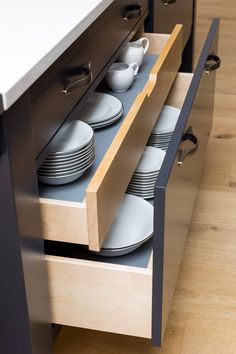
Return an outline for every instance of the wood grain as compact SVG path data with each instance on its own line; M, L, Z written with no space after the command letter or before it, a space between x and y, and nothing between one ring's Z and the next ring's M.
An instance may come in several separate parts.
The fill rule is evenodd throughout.
M148 268L131 267L106 263L64 258L63 257L47 256L46 258L49 275L49 286L52 309L52 319L53 323L62 324L116 333L127 334L140 337L151 338L152 276L152 269Z
M180 109L182 108L185 99L191 82L193 77L193 74L189 73L178 73L175 80L170 92L167 98L166 103L166 104L171 105Z
M85 203L69 202L65 201L48 199L44 198L40 198L40 207L41 211L42 219L43 238L47 240L53 240L57 241L88 245L87 215Z

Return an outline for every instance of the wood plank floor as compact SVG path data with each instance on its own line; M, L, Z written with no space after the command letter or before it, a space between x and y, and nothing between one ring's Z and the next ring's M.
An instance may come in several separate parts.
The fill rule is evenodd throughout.
M214 124L206 158L205 169L192 222L192 226L186 247L177 284L171 313L169 319L162 349L153 349L148 340L72 328L64 327L55 345L55 354L159 354L163 353L174 354L236 354L236 203L236 63L235 59L236 47L235 33L236 29L236 0L215 1L209 0L198 0L197 19L199 40L196 47L198 52L204 33L212 17L222 17L219 49L222 59L222 67L218 75L217 84Z

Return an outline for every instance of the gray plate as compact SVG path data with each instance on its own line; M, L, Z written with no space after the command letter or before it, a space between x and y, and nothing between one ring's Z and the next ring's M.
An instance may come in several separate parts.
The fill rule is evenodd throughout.
M142 183L140 184L145 183L150 183L155 182L157 177L158 177L158 173L156 176L152 177L137 177L139 178L135 177L134 179L134 177L130 180L130 184L137 184Z
M154 191L149 193L141 193L132 191L128 191L127 189L127 193L131 194L144 199L153 199L154 195Z
M135 177L136 179L136 177L141 179L152 178L150 179L157 177L159 173L159 171L157 172L153 172L142 174L135 173L134 179Z
M151 182L153 183L141 184L143 185L139 184L130 184L128 185L128 189L133 189L142 191L145 190L153 189L155 185L155 182Z
M153 233L153 206L149 203L142 200L144 199L128 194L124 194L124 195L119 208L116 214L110 229L104 242L102 248L114 249L128 247L143 241L144 240Z
M153 236L151 235L141 242L131 246L122 248L112 249L106 249L102 248L99 252L93 251L91 251L91 252L101 256L108 257L116 257L125 255L130 253L136 250L137 249L146 242Z
M111 119L105 121L101 123L93 124L91 124L91 126L94 130L103 128L115 123L116 122L122 117L123 113L123 106L122 109L120 113L118 115Z
M50 154L50 156L55 156L65 154L70 154L79 150L88 145L91 140L93 139L94 135L94 133L91 127L86 123L81 121L76 120L72 120L74 121L70 122L68 127L63 135L58 142L54 148L54 152L53 150Z
M75 168L67 168L58 170L53 170L48 171L42 170L38 170L38 176L53 177L63 177L75 173L79 172L83 170L89 165L94 162L95 158L95 156L92 156L82 164Z
M42 164L38 171L39 172L49 172L47 173L54 172L52 173L57 172L63 171L69 169L78 168L85 163L95 156L95 149L92 149L88 155L84 157L79 159L75 159L66 163L47 165Z
M154 184L153 186L148 186L150 187L144 186L146 187L139 187L141 188L137 187L137 188L132 186L131 188L130 185L127 189L127 191L137 192L138 193L143 194L141 193L148 194L152 192L153 192L154 188Z
M53 185L60 185L67 184L73 182L82 176L87 169L92 165L92 163L89 165L83 170L79 172L62 177L52 177L38 176L39 181L46 184Z
M105 93L98 92L94 92L87 100L83 108L79 113L78 118L90 125L98 124L104 121L106 121L116 116L121 112L122 108L122 104L120 100L112 95Z
M94 145L94 140L95 142L94 135L91 140L85 145L81 148L77 149L74 149L70 151L65 152L57 153L50 152L47 157L46 160L58 160L67 158L71 158L78 155L82 155L85 152L93 145Z

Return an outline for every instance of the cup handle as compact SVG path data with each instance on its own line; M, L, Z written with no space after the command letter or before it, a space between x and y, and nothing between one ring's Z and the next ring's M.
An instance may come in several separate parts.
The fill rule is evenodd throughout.
M139 66L137 63L134 62L132 63L128 66L132 68L134 72L134 76L136 76L138 74Z
M149 47L149 42L148 38L143 37L139 39L139 41L142 45L144 50L144 53L145 55Z

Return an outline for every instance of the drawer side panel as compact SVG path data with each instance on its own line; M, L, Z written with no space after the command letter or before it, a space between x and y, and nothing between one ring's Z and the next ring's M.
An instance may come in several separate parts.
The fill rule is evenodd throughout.
M47 256L47 263L49 275L49 281L52 309L52 321L55 323L110 332L149 338L151 337L151 304L152 280L151 271L144 269L124 267L120 268L114 265L105 264L88 261L70 260L66 258Z
M79 244L88 244L88 237L87 218L86 205L82 203L68 202L57 200L53 200L44 198L40 198L40 205L42 221L43 238L46 240L52 240L64 242L69 242Z

